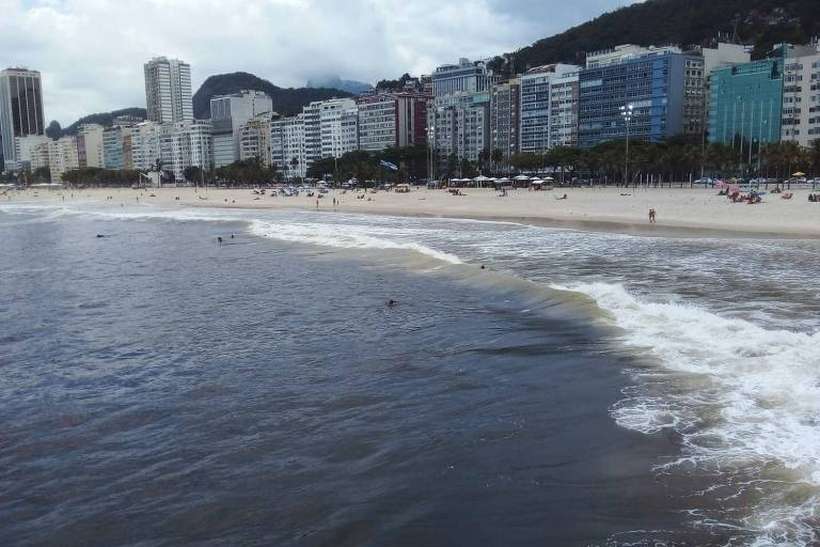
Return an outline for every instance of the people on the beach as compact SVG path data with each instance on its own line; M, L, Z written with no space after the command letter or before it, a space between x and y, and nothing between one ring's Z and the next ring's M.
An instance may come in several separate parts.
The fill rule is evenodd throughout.
M650 208L649 213L649 220L650 224L655 224L656 222L656 212L654 208Z
M219 245L221 246L223 243L223 238L220 236L218 236L217 239Z
M391 299L386 302L386 306L389 308L395 307L398 303L396 300Z

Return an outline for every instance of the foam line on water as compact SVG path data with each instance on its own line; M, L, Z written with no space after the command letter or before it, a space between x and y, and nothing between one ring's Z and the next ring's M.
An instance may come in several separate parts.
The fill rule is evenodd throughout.
M250 223L250 232L255 235L289 242L304 243L328 247L355 249L392 249L413 251L452 264L462 264L461 260L455 255L437 250L413 241L399 241L373 235L362 227L349 225L340 225L313 223L280 223L253 219ZM402 237L400 233L392 237Z

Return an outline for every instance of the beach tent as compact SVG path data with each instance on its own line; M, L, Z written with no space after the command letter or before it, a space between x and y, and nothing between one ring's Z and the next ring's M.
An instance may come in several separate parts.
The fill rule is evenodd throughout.
M517 176L513 179L517 184L518 182L517 186L522 187L527 186L530 180L530 177L522 174Z
M482 186L482 187L487 183L492 181L492 179L482 175L479 176L474 178L473 180L478 186Z

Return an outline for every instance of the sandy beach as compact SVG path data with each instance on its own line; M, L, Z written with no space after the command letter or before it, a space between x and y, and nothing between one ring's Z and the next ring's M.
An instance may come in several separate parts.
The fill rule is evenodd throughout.
M762 204L732 203L712 189L625 189L614 188L568 189L539 192L523 189L511 191L504 197L490 189L465 189L462 196L453 196L445 190L418 189L404 194L391 192L331 191L318 200L304 195L293 197L259 195L248 189L218 189L170 188L142 190L108 188L85 190L40 190L10 191L0 197L0 202L56 202L63 203L97 201L115 206L140 204L169 207L243 208L266 209L299 209L349 213L499 220L542 225L555 225L589 230L668 235L678 232L688 235L716 235L727 233L815 238L820 237L820 203L808 202L809 190L796 190L791 200L783 200L779 194L766 194ZM657 210L657 224L650 225L648 219L649 209Z

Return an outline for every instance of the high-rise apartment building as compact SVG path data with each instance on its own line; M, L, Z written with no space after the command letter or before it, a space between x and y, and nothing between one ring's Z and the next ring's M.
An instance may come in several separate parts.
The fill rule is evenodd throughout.
M157 56L144 65L146 99L148 119L158 123L168 123L193 120L193 110L191 86L191 74L190 65L180 60Z
M339 158L346 153L358 150L358 109L356 103L353 99L343 98L345 99L333 99L322 102L320 113L321 158Z
M379 151L389 148L399 148L425 144L427 139L427 107L432 98L429 94L421 92L390 92L358 97L358 119L359 149L367 151Z
M57 140L49 140L48 147L49 165L52 183L58 183L63 182L63 176L66 172L79 169L79 157L76 137L72 136L65 136Z
M158 162L161 158L160 147L161 136L163 127L169 127L169 123L164 126L151 121L145 121L133 127L131 133L131 138L133 153L133 163L135 169L143 171L152 171L157 169Z
M489 92L478 93L460 92L437 97L428 112L428 120L433 148L440 161L452 155L461 160L478 161L482 154L489 152Z
M433 93L435 97L456 93L463 93L488 92L493 83L497 80L483 61L474 62L462 57L457 65L443 65L435 69L432 78Z
M42 98L41 77L40 72L21 68L10 68L0 72L0 142L2 146L3 168L10 171L18 170L18 156L16 139L33 135L44 135L45 130Z
M252 90L244 90L238 93L213 97L210 103L213 146L213 159L215 167L222 167L240 160L241 128L252 119L262 114L271 114L273 110L272 99L264 92Z
M304 115L301 115L273 120L271 124L271 162L289 179L296 177L305 177L307 170L304 145Z
M240 128L240 161L257 160L262 166L269 167L271 164L271 144L272 122L273 117L278 115L267 112L256 116L250 120Z
M35 148L44 143L48 143L50 139L44 135L30 135L25 137L17 137L15 140L15 150L17 166L21 170L27 169L32 171L37 168L34 165Z
M95 124L85 124L80 127L77 137L79 164L81 168L102 168L104 165L104 129L101 125Z
M555 64L535 68L522 75L520 90L520 152L541 153L555 146L564 145L575 145L577 141L577 119L579 95L579 72L582 68L575 65Z
M312 166L315 161L321 159L321 107L322 101L317 101L311 103L303 108L302 117L303 160L300 172L306 173L300 176L305 176L308 169Z
M515 79L492 86L490 94L490 122L489 127L491 152L500 151L504 158L508 159L519 151L519 142L520 90L520 79Z
M211 122L206 120L190 120L174 123L171 133L171 170L176 181L180 182L185 180L185 170L190 167L197 167L203 170L209 170L212 166L211 152L212 148L211 137Z
M795 46L783 45L779 47L779 54L784 57L784 82L782 124L782 140L795 142L805 147L810 146L820 138L820 42L815 42L808 46Z

